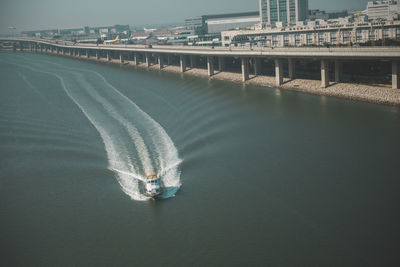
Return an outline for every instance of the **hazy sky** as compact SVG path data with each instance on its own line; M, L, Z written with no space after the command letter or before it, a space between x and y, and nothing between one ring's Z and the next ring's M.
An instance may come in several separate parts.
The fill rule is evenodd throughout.
M111 0L107 1L103 0L0 0L0 33L8 33L8 26L13 26L17 27L17 31L36 29L42 29L66 27L80 27L86 25L92 26L99 25L128 24L132 26L139 24L153 24L177 22L182 22L186 18L199 15L251 11L258 11L258 0ZM356 9L364 9L368 0L309 0L309 7L313 9L333 10Z

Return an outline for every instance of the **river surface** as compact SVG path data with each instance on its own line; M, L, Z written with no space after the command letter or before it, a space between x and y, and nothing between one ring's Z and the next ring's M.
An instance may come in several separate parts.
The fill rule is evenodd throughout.
M244 85L182 75L38 54L0 52L0 237L1 261L3 266L302 266L399 266L400 146L400 108ZM162 199L154 201L143 195L142 182L150 171L160 174L165 188Z

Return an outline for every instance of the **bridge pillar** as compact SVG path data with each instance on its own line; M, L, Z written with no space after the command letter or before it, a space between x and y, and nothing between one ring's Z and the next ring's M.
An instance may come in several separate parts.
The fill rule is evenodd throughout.
M399 89L399 62L397 61L392 61L392 88L395 89Z
M23 43L22 42L18 43L20 44L20 51L23 51Z
M62 55L64 55L64 57L66 53L65 48L62 48Z
M122 51L120 51L119 56L120 65L121 64L125 63L124 62L124 59Z
M145 59L147 68L151 67L150 66L150 56L147 52L145 55Z
M180 70L182 73L186 71L186 64L185 55L180 55Z
M196 63L196 61L195 63L196 59L194 55L191 55L190 58L190 67L191 69L195 67Z
M136 53L133 53L133 55L134 65L138 65L138 57Z
M342 72L342 62L338 61L340 60L335 60L335 83L337 83L341 82Z
M110 51L107 51L106 57L107 61L111 61L111 58Z
M225 67L225 58L223 57L218 57L218 67L220 72L224 71Z
M276 84L277 86L281 86L283 83L283 75L282 60L280 59L275 59L275 68Z
M207 60L208 76L210 77L214 75L214 58L211 56L207 56Z
M30 50L32 53L33 49L33 44L31 42L30 46Z
M160 54L159 57L159 68L160 70L164 68L164 55Z
M96 60L99 60L100 58L100 51L98 50L96 50L96 54L95 57L96 55Z
M248 80L249 78L249 58L245 57L242 57L241 60L242 76L242 81L244 82Z
M254 58L254 75L257 76L261 74L261 59L259 58Z
M289 77L290 79L294 79L295 77L295 63L293 59L292 58L288 58L288 71Z
M327 88L329 85L329 61L324 59L322 60L321 61L321 87L323 88Z
M90 57L90 54L89 50L86 50L86 56L89 60Z

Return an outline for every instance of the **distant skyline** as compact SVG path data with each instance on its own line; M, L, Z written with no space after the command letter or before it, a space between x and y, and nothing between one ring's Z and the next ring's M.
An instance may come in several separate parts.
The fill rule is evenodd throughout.
M66 1L56 0L1 0L0 7L0 34L5 34L9 33L8 26L14 26L17 28L16 32L27 30L62 28L103 25L128 24L132 27L136 25L151 24L176 23L183 23L185 18L206 14L230 13L235 12L258 11L258 0L243 0L239 1L225 0L154 0L150 1L126 0L116 0L112 1L98 0L87 0L83 1L73 0ZM309 8L331 11L336 11L348 9L365 9L368 0L309 0Z

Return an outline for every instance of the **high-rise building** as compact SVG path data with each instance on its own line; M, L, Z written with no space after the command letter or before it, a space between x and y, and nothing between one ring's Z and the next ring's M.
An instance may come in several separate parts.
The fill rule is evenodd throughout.
M299 21L302 21L306 19L308 14L308 0L259 0L260 10L260 22L262 27L271 26L275 26L276 22L281 22L289 24L294 24Z

